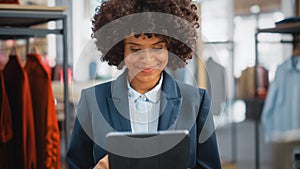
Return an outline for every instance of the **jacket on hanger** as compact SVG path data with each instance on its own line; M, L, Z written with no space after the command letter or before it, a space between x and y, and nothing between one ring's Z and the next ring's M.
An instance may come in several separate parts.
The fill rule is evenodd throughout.
M253 99L255 98L255 94L257 94L257 97L261 99L265 99L267 91L268 91L269 84L268 71L263 66L259 65L255 66L257 67L248 67L247 69L243 70L240 77L238 78L237 83L237 98L242 99ZM256 80L255 77L255 70L256 72ZM254 88L257 87L256 89Z
M0 116L0 143L6 143L10 140L11 140L13 135L12 128L12 120L10 107L6 91L3 77L2 70L0 70L0 82L1 86L0 91L0 111L1 109Z
M274 141L275 142L281 142L288 141L296 139L300 139L299 133L300 131L300 106L299 102L300 98L300 57L293 58L295 62L294 66L291 58L278 66L275 76L274 80L271 85L269 90L267 96L263 110L262 118L262 122L264 129L264 133L265 141L268 142Z
M19 0L0 0L0 4L19 4Z
M21 66L17 56L11 55L7 64L3 70L3 73L6 91L8 96L12 117L13 139L9 143L8 151L9 151L8 159L9 164L9 168L14 169L36 169L36 153L34 127L32 107L31 97L27 74L26 73Z
M208 72L207 89L211 99L211 107L210 111L214 114L212 115L220 115L223 110L224 107L222 106L226 100L226 93L225 88L226 90L225 77L225 68L216 62L210 57L206 62L207 72Z
M3 77L2 70L0 70L0 85L1 83L0 92L0 160L0 168L3 169L8 169L8 157L7 159L8 153L8 141L10 141L11 140L13 135L12 128L12 120L10 107L8 99L6 92L4 81Z
M56 115L56 111L52 89L50 73L46 69L43 63L39 54L28 54L27 57L27 61L24 68L27 72L30 86L31 96L33 104L34 120L35 128L37 161L37 169L60 169L60 134Z

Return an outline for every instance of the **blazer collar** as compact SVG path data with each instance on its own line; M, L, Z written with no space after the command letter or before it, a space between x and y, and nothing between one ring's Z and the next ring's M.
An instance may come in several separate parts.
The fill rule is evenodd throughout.
M128 89L127 84L128 72L126 69L116 80L112 81L111 86L111 97L107 98L109 108L112 120L113 128L118 131L131 131L131 127L129 111L128 96ZM160 130L175 129L177 118L180 111L182 100L178 87L175 80L167 73L164 70L163 73L164 79L163 79L161 96L160 113L158 128Z
M111 97L107 98L109 109L111 115L113 128L118 131L131 131L130 119L129 112L128 96L127 77L128 72L126 69L117 79L111 82Z
M175 129L176 124L181 107L182 104L182 100L179 89L176 82L169 74L164 71L163 70L164 76L164 80L162 86L161 98L160 111L160 115L159 119L158 130L171 130Z

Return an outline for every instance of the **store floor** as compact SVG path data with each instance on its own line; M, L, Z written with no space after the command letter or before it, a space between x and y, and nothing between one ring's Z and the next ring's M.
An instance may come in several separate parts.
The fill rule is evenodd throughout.
M255 169L255 126L253 121L245 121L240 123L236 123L236 136L234 141L232 136L232 126L228 125L224 127L217 127L217 135L219 146L220 153L222 157L222 160L226 161L230 161L234 160L234 155L236 158L236 165L238 169ZM263 142L262 134L260 125L260 168L263 169L271 169L271 159L272 149L270 145ZM233 154L235 151L236 155Z
M219 145L219 149L222 157L222 160L226 161L230 161L234 159L232 153L232 152L236 151L236 163L237 169L255 169L255 125L253 121L248 120L243 122L236 124L236 142L232 142L232 126L230 125L223 127L217 127L217 136ZM259 150L260 156L259 164L260 169L291 169L293 164L293 148L300 146L300 141L295 142L276 144L265 143L263 140L263 132L261 124L260 126L260 138L259 142L260 152Z

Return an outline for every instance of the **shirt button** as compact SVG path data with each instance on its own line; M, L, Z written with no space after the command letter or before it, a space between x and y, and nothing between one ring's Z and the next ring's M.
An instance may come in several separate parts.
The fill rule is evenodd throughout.
M146 101L146 97L143 95L141 95L140 98L144 101Z

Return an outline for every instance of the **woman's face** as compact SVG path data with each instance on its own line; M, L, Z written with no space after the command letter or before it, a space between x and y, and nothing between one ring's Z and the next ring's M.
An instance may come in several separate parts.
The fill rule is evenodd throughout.
M125 39L124 50L125 64L129 71L129 77L132 85L132 82L140 84L150 83L157 83L160 78L161 72L166 66L168 62L168 53L166 43L164 42L162 37L152 35L150 38L143 34L142 33L139 37L131 36Z

